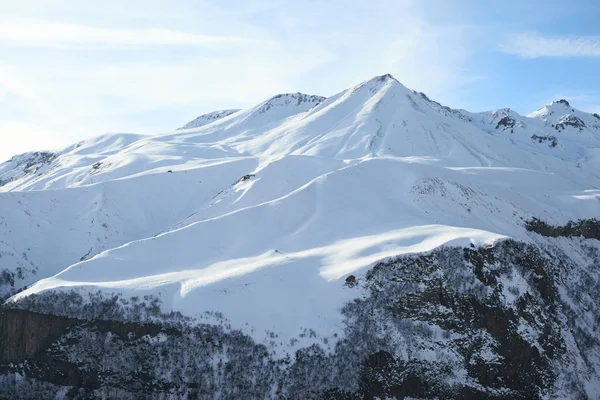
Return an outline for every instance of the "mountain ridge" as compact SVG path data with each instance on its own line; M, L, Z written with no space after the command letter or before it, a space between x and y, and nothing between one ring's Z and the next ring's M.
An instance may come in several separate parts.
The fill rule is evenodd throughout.
M503 109L474 113L463 110L456 110L442 105L428 98L425 94L412 91L434 110L468 122L479 120L483 123L479 127L489 132L493 130L487 125L495 124L494 130L508 130L512 133L527 130L528 138L541 143L547 143L554 147L559 143L560 134L575 129L582 131L584 127L588 127L593 136L587 138L585 142L600 140L600 119L591 114L574 109L566 100L552 102L529 114L522 116L510 109ZM297 106L301 103L300 99L314 106L318 105L327 99L334 101L336 96L349 95L362 87L371 85L369 90L379 90L378 86L390 81L400 88L406 89L408 96L410 91L391 75L386 74L365 81L337 95L327 98L320 96L293 93L276 95L253 108L248 109L250 113L255 112L260 114L273 107L274 102L280 99L286 99L282 105L289 104L291 100L298 101ZM123 143L131 144L139 140L164 137L175 137L171 134L150 136L138 135L130 135L126 138L120 134L114 135L102 135L79 143L57 152L44 152L53 155L51 161L67 153L82 153L74 149L88 142L94 143L99 140L110 140L114 137L116 143L125 140ZM213 112L201 115L178 130L187 130L202 129L205 125L217 122L222 124L224 117L228 122L230 116L237 114L244 110L232 109ZM0 164L0 188L24 176L31 175L31 171L23 171L15 174L15 167L9 167L9 161ZM548 106L570 111L559 116L555 109L550 110ZM308 111L303 109L292 110L291 116ZM26 158L31 157L26 154L14 157ZM373 136L370 142L375 143L378 138ZM240 118L242 122L248 119L248 115ZM543 122L543 127L536 123L537 119ZM95 154L104 154L97 150ZM29 159L25 164L34 161ZM545 129L550 125L552 129ZM119 149L117 144L115 150Z
M435 113L427 113L428 109L450 118L474 125L488 133L499 131L516 134L508 140L523 142L530 150L540 151L540 146L527 145L534 143L546 144L555 150L544 153L557 155L565 142L571 149L558 156L569 157L584 152L583 145L596 147L600 136L600 120L589 114L577 110L558 116L554 112L550 121L545 112L523 117L509 109L478 113L451 109L431 100L427 96L408 90L390 75L383 75L361 83L339 94L326 98L301 94L286 94L275 96L256 106L243 111L209 114L213 116L208 127L204 125L173 133L150 136L133 136L123 139L117 134L115 141L124 140L133 147L162 145L158 141L190 142L199 141L195 147L164 149L169 154L183 154L186 150L198 153L197 157L212 158L216 157L247 156L253 153L270 154L273 158L291 152L297 154L322 154L329 157L339 157L346 153L351 157L370 155L382 155L407 156L397 149L422 144L420 138L397 139L378 130L375 114L361 105L368 98L372 98L378 108L383 100L393 107L383 115L389 116L398 115L392 125L405 124L421 114L426 113L426 120L432 121L438 118ZM313 121L317 119L325 120L327 112L348 112L352 115L373 114L372 120L348 121L345 135L348 139L344 148L326 150L327 142L337 141L338 133L332 131L331 126L315 127ZM5 163L0 165L0 178L3 184L1 190L13 188L25 189L28 184L20 185L14 181L16 175L33 177L25 171L15 175L14 168L8 168ZM273 129L268 129L260 120L267 109L271 112L281 109L282 114L275 118ZM410 153L430 153L420 155L437 156L435 148L413 148ZM290 130L308 133L297 135L285 147L280 135L291 137ZM54 154L64 157L79 153L72 146ZM416 111L413 116L401 117L397 110L410 110L409 106ZM34 189L46 188L55 185L47 179L44 184L33 185ZM421 123L422 127L406 127L410 130L418 129L433 130L427 123ZM380 90L386 90L388 98L374 100ZM339 107L352 107L349 103L355 100L357 109L345 111ZM356 97L361 88L368 87L362 100ZM148 168L149 159L141 167L132 169L141 171ZM575 129L584 134L575 137L569 133ZM94 169L102 177L103 164ZM93 143L100 138L111 138L110 134L89 140ZM273 108L273 103L285 98L284 102ZM99 158L88 165L91 170L94 163L103 161ZM488 153L487 159L497 157L492 153ZM61 161L54 160L51 170ZM365 137L364 132L373 132L370 137ZM507 148L507 153L520 150ZM80 175L75 181L87 179ZM69 163L68 168L73 169L74 165ZM337 123L342 122L336 114ZM95 151L100 156L106 153ZM402 98L408 100L402 104ZM259 126L259 131L252 133ZM304 102L297 101L302 97Z

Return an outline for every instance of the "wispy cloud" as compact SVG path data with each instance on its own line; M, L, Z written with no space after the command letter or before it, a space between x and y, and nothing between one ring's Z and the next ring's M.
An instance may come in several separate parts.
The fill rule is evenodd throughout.
M437 99L455 101L448 94L460 87L483 78L466 71L472 52L472 29L465 26L435 26L425 21L414 17L410 23L406 23L408 29L388 44L389 48L385 54L384 62L388 69L398 75L399 79L410 88L425 92Z
M538 33L522 33L508 38L500 47L502 51L509 54L514 54L526 58L559 57L600 57L600 37L596 36L545 36Z
M31 100L35 100L39 99L39 94L38 90L32 82L21 72L19 68L4 62L0 62L0 100L8 94L12 94Z
M26 122L18 121L2 120L0 123L0 135L3 144L0 148L0 162L5 161L16 154L37 150L52 150L67 146L74 139L61 132L49 129L42 125Z
M188 45L209 47L213 46L249 44L256 41L247 38L235 36L220 36L181 32L176 30L155 28L147 29L121 29L105 28L61 22L42 20L6 20L0 22L0 41L25 45L44 46L135 46L162 45Z

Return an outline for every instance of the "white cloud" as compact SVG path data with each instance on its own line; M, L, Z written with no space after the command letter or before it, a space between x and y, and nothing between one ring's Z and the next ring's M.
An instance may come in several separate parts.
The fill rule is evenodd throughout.
M0 62L0 121L14 118L14 110L19 107L25 105L25 114L29 115L33 114L47 118L60 118L55 108L56 105L47 99L49 93L56 92L56 88L19 67L5 62Z
M526 58L557 57L600 57L600 37L587 36L544 36L537 33L522 33L508 38L500 47L502 51L509 54L514 54Z
M434 26L426 22L413 19L412 23L407 24L407 30L389 43L383 63L399 80L412 89L425 92L430 96L441 101L447 100L456 101L450 94L455 90L480 78L474 75L466 70L471 56L472 48L472 28L461 26L452 26L444 27Z
M92 64L73 65L69 68L62 68L63 61L49 61L42 70L34 67L26 69L6 66L5 70L13 73L2 75L2 64L0 64L0 95L4 81L15 89L3 89L25 98L48 123L57 123L67 117L71 120L108 117L138 113L153 110L197 104L223 104L230 108L251 105L278 93L300 90L299 80L303 74L335 59L334 55L316 45L304 48L272 44L250 51L242 49L231 55L208 55L188 56L178 59L156 61L102 62ZM174 127L183 121L164 121ZM37 99L34 103L29 97L30 92ZM297 57L287 56L290 49Z
M330 87L334 83L340 89L346 88L363 80L385 73L390 73L408 88L424 92L432 98L450 106L465 106L459 90L482 77L472 73L468 68L475 46L476 28L459 25L449 25L443 26L431 24L417 12L407 8L402 14L404 18L402 24L396 24L388 30L342 35L334 37L332 46L340 55L340 60L323 72L322 77L315 77L321 87Z
M38 89L33 85L31 81L26 78L19 68L4 62L0 62L0 100L8 94L8 93L17 95L30 100L35 100L39 99Z
M7 160L16 154L38 150L53 150L65 147L70 144L72 137L66 136L64 132L52 130L38 124L20 121L0 121L0 140L2 144L0 147L0 162Z
M251 39L235 36L224 36L204 35L184 32L168 29L153 28L149 29L124 29L102 28L69 23L41 20L6 20L0 22L0 41L9 42L25 45L46 46L132 46L153 45L189 45L210 47L226 45L234 45L247 44L255 42Z

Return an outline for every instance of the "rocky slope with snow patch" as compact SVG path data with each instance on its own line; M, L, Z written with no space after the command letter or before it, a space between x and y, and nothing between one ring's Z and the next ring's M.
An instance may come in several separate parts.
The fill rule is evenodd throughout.
M600 213L600 119L559 100L525 117L509 109L478 113L449 109L384 74L327 98L297 93L279 95L245 110L199 117L201 124L158 136L108 135L78 143L47 158L25 155L0 166L0 248L1 294L7 299L0 332L0 377L7 397L26 392L58 397L181 398L594 398L600 389L600 305L593 294L600 283L598 221ZM39 332L21 345L27 326Z
M227 110L222 110L216 111L201 115L193 120L182 126L179 130L186 129L191 129L200 127L208 124L213 122L217 120L228 116L236 112L240 111L240 109L229 109Z

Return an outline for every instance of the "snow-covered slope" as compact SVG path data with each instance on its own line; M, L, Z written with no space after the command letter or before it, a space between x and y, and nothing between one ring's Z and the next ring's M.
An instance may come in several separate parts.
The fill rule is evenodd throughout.
M509 109L475 113L447 108L419 93L408 89L388 74L364 82L329 98L298 93L279 95L246 110L227 110L202 116L174 132L155 136L108 135L86 141L56 153L35 153L16 157L0 166L0 270L5 270L3 294L29 287L12 297L10 303L26 301L27 296L64 292L117 294L124 299L143 296L158 299L163 312L175 311L202 322L219 323L224 316L229 328L241 330L280 358L325 339L331 346L345 336L347 316L339 311L347 304L368 294L367 287L351 287L346 283L368 279L367 274L377 262L406 254L428 252L440 246L490 245L506 238L537 244L523 222L537 217L556 225L600 215L600 118L574 109L562 99L524 117ZM503 301L511 305L514 294L500 290ZM593 387L600 379L593 373L586 381Z

